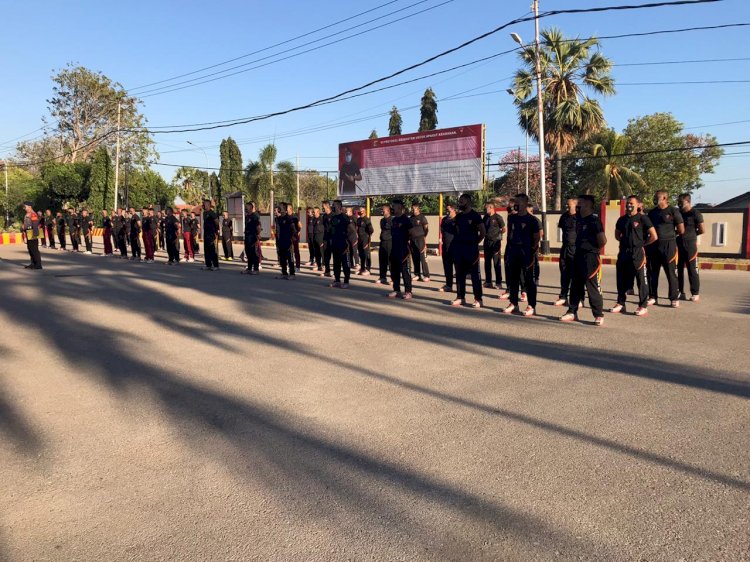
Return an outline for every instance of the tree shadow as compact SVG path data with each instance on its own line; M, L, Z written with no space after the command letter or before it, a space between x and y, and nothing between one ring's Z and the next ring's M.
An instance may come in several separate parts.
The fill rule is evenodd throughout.
M9 398L9 392L2 391L0 394L0 435L3 435L14 447L18 451L26 455L35 455L43 448L43 442L42 438L32 426L25 420L23 415L14 406ZM0 345L0 356L7 358L12 353L9 349Z

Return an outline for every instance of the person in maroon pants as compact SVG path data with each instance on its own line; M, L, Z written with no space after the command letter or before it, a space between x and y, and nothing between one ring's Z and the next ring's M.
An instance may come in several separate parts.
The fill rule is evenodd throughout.
M108 214L108 212L105 208L102 212L102 222L104 230L103 236L104 248L104 256L113 256L112 233L112 221Z
M191 231L191 220L185 208L181 212L181 225L184 247L184 256L183 260L186 262L194 261L194 253L192 236Z

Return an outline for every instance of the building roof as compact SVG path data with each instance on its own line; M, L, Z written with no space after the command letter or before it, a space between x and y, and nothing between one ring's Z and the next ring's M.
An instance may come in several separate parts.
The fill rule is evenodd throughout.
M750 191L749 191L737 196L716 205L717 208L744 208L750 205Z

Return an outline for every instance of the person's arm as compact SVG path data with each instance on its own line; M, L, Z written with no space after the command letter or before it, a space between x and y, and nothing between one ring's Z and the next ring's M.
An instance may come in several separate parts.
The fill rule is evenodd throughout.
M366 231L370 237L374 232L374 228L372 224L372 222L368 217L366 225Z
M644 246L646 246L650 245L654 243L658 240L658 235L655 228L656 227L650 226L647 231L648 235L648 240L644 242Z
M600 249L605 247L607 243L607 241L606 234L602 231L597 234L597 244L599 248Z
M696 225L696 232L699 236L705 233L705 226L704 219L701 213L697 209L694 213L694 217Z
M622 238L622 234L623 234L620 230L616 228L615 230L614 237L615 235L615 240L620 241Z
M506 223L502 217L503 216L499 216L498 218L498 222L500 227L500 230L501 234L505 234L507 231Z
M483 221L481 221L477 223L477 229L479 237L478 240L478 244L481 244L484 239L486 235L486 229L485 225Z
M424 215L420 215L423 217L422 221L423 227L425 234L425 238L428 234L429 230L429 224L427 219Z
M682 235L685 233L685 229L684 220L680 212L675 208L673 213L676 229L678 235Z

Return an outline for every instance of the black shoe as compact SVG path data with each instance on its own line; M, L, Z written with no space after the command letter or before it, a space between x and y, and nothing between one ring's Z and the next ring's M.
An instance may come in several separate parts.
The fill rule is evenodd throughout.
M32 269L34 267L33 264L29 264L24 266L24 269Z
M40 270L44 268L41 266L36 266L34 267L33 268L33 269L38 270Z

